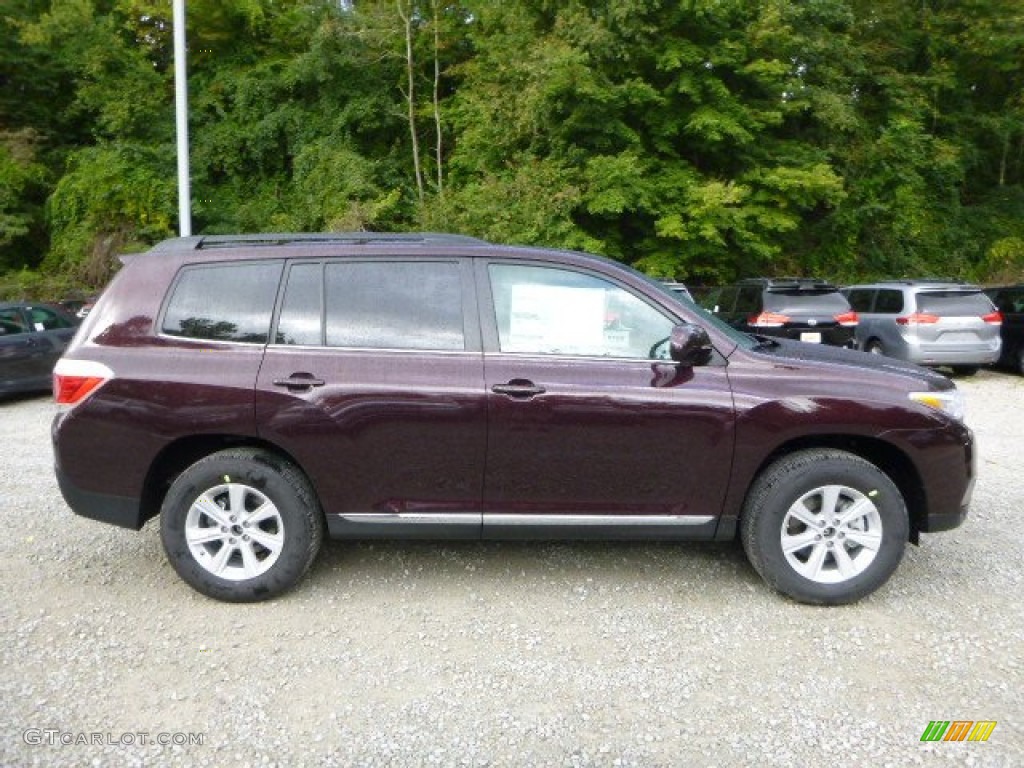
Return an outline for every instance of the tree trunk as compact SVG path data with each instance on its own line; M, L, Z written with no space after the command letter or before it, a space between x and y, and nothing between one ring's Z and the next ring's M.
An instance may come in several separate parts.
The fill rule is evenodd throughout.
M404 27L406 54L405 58L407 81L407 89L405 93L407 105L407 113L412 147L413 161L419 203L424 201L424 185L415 114L415 81L413 43L412 9L406 7L405 0L396 0L396 6Z
M439 197L443 197L443 170L442 166L443 148L443 139L439 98L440 66L439 60L440 50L440 0L433 0L432 4L434 28L434 47L433 52L434 60L433 105L436 140L436 164L437 192Z

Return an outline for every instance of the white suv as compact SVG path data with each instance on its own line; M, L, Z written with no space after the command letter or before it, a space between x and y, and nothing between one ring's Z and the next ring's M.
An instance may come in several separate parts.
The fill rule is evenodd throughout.
M883 354L925 366L949 366L959 375L972 375L982 365L993 364L999 357L1001 316L991 301L978 286L954 282L907 280L848 286L841 290L860 317L855 337L858 348L872 353Z

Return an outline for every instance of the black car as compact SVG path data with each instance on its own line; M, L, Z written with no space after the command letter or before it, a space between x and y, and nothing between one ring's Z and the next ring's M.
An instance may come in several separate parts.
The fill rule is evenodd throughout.
M752 278L711 291L702 301L704 306L734 328L749 333L787 338L806 342L853 348L858 317L838 287L822 280L802 278Z
M52 383L52 373L54 366L75 333L79 320L57 306L34 303L0 303L0 396L18 393L50 390Z
M985 291L1003 317L1000 331L1002 342L999 364L1024 375L1024 282L1013 285L999 286L986 289Z

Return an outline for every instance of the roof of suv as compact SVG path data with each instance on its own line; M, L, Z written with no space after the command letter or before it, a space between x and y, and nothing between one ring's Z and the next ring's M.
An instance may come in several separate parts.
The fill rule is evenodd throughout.
M860 288L901 287L930 289L978 291L982 290L978 285L955 280L938 278L920 278L918 279L889 279L854 285L844 286L846 288Z
M377 243L385 243L407 245L430 244L490 245L485 241L467 236L436 233L386 233L364 232L341 232L337 233L268 233L233 235L207 235L167 239L155 245L150 251L157 252L170 252L267 246L300 245L363 245Z
M768 291L783 290L812 291L816 292L827 291L838 291L839 287L827 281L815 278L781 277L783 278L748 278L737 281L737 285L763 285Z

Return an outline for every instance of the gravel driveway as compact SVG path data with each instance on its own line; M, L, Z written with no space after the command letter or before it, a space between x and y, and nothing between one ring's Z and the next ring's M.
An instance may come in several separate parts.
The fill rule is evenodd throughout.
M329 543L308 578L282 600L258 605L225 605L202 597L180 582L165 560L154 520L140 534L75 517L64 505L53 479L48 430L54 407L46 397L0 402L0 514L8 534L0 542L0 765L676 766L695 765L1024 766L1024 715L1021 503L1024 378L991 372L958 383L968 396L969 421L979 437L980 475L970 519L957 531L923 537L922 547L910 547L893 580L870 598L844 609L796 605L768 591L747 564L738 545ZM998 721L987 742L920 742L931 720Z

